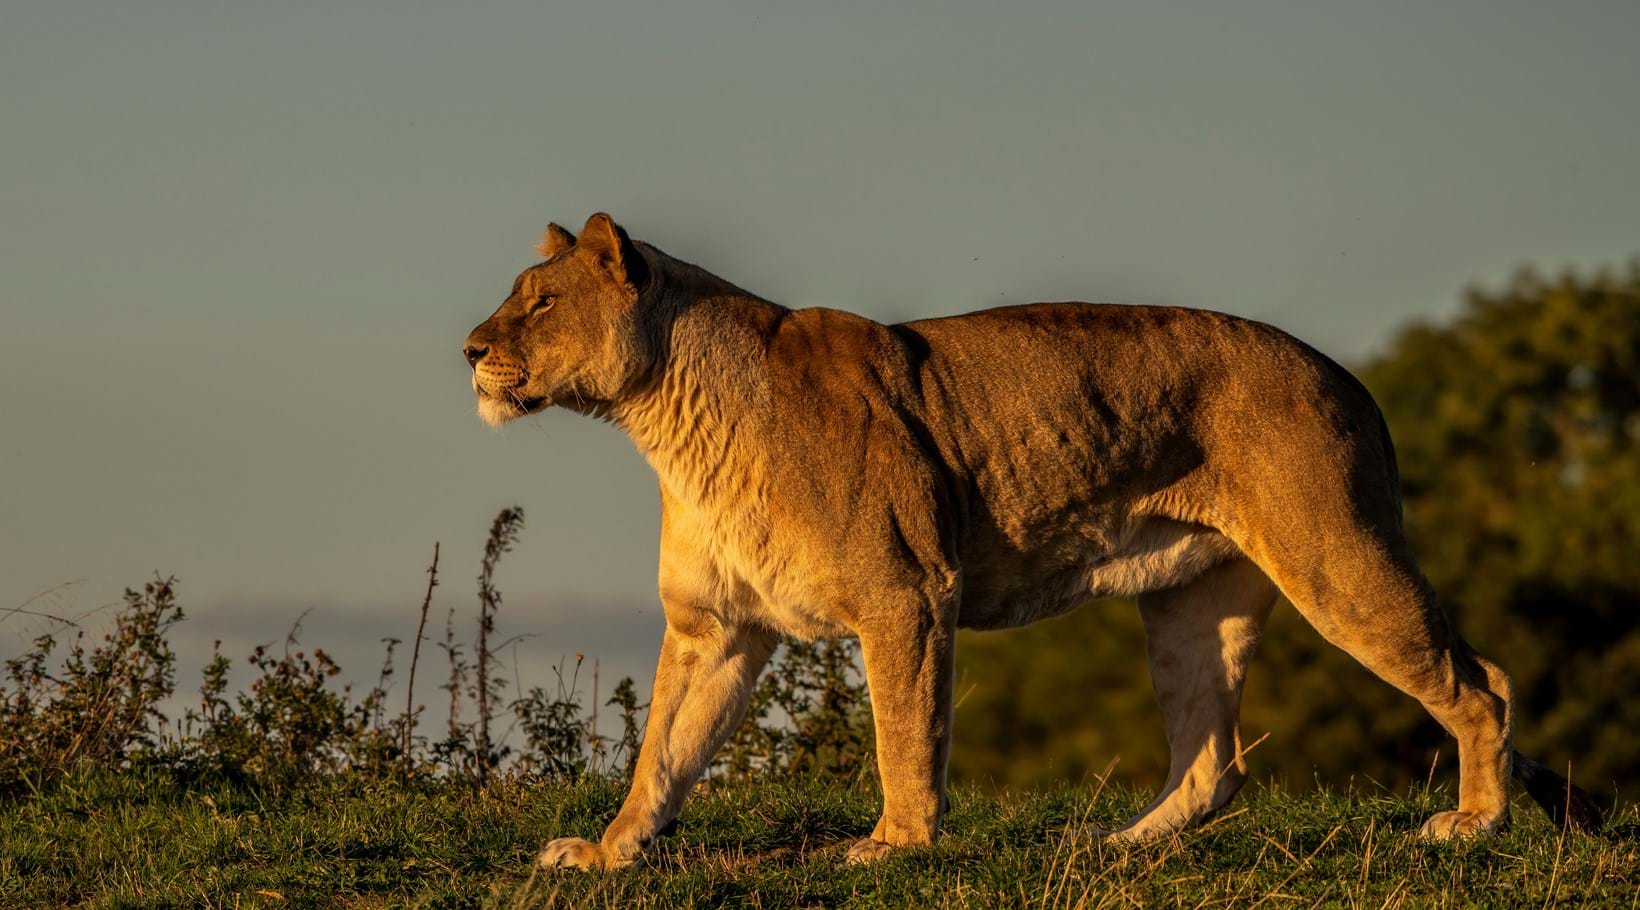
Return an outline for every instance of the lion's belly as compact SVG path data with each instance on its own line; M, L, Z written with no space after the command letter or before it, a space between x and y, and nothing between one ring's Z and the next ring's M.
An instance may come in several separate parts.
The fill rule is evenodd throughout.
M1027 536L1032 546L995 538L973 542L961 556L961 598L958 621L965 628L992 629L1019 626L1066 612L1095 598L1130 595L1181 585L1240 552L1225 537L1207 526L1157 518L1129 518L1098 522L1065 522L1058 533ZM791 537L738 528L733 522L721 522L710 531L686 539L696 571L690 573L694 600L729 624L751 622L809 641L851 635L846 592L854 579L870 574L836 564L832 554L810 551L800 543L801 535ZM870 591L854 590L854 600L869 599ZM681 514L673 522L683 531Z
M1234 545L1220 533L1203 526L1162 519L1146 519L1135 523L1107 548L1093 548L1078 555L1061 541L1034 552L997 552L973 555L964 561L963 594L959 623L964 628L997 629L1023 625L1067 612L1094 599L1138 594L1185 584L1213 566L1240 554Z

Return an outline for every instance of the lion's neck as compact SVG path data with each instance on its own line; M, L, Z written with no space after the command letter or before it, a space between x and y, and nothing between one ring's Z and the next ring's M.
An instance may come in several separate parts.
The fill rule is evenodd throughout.
M755 468L749 454L763 449L760 440L767 393L765 354L767 338L785 309L747 295L732 294L690 300L673 323L664 360L651 382L612 408L612 420L631 437L671 495L705 507L745 493Z

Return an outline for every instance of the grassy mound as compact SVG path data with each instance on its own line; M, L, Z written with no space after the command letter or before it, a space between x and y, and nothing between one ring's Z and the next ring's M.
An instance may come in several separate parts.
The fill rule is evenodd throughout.
M183 779L171 768L73 773L41 793L0 803L0 894L6 907L356 907L399 906L582 907L1030 907L1326 905L1349 906L1634 906L1640 891L1640 810L1620 808L1602 838L1563 834L1530 804L1517 805L1514 826L1501 837L1476 843L1425 844L1413 836L1424 815L1451 804L1450 794L1418 792L1408 797L1328 792L1297 795L1255 786L1208 826L1167 843L1128 849L1106 846L1084 833L1118 823L1144 803L1145 795L1117 788L1075 788L1020 794L957 790L942 840L933 848L906 851L875 867L850 869L840 863L848 842L871 829L878 795L860 788L804 782L703 787L644 867L611 874L532 871L531 857L542 841L560 835L596 836L620 805L622 786L598 777L571 784L529 784L510 776L478 790L465 783L396 784L340 774L276 792L210 779Z

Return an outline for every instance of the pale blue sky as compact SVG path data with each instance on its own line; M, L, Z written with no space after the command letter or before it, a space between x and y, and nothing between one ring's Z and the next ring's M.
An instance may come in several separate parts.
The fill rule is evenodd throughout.
M179 635L189 675L214 637L236 658L314 606L306 627L362 679L373 672L377 637L409 637L432 541L444 541L446 576L439 603L469 607L481 536L499 506L523 504L530 526L503 574L505 631L540 634L522 647L531 660L584 651L646 678L661 625L654 599L655 491L648 470L616 431L558 412L493 433L475 419L459 342L501 299L549 218L572 225L605 208L638 236L776 300L900 319L1038 298L1202 305L1273 321L1345 360L1369 351L1404 319L1450 312L1466 281L1502 281L1519 262L1551 267L1621 261L1640 251L1640 5L1615 3L855 4L18 3L0 6L0 442L0 608L61 582L84 579L40 606L67 614L105 603L155 570L178 574L191 618ZM0 624L0 653L40 627L15 617Z

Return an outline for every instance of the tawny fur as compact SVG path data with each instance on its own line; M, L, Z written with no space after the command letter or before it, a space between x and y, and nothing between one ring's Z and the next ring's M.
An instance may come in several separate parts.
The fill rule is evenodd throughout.
M1224 806L1247 775L1237 718L1244 674L1278 590L1331 642L1419 701L1459 740L1459 806L1430 818L1422 833L1436 838L1493 832L1506 821L1510 771L1530 775L1532 793L1553 804L1553 773L1512 753L1509 680L1452 632L1402 537L1398 482L1389 437L1371 396L1341 367L1275 328L1222 314L1181 308L1040 304L888 326L836 309L787 310L632 239L601 213L576 238L554 224L540 246L546 261L521 273L506 301L466 341L481 417L497 425L554 404L614 422L631 437L658 475L662 511L659 591L667 622L646 731L629 797L599 842L562 837L542 851L543 864L613 867L631 863L668 823L735 725L778 636L858 636L872 698L884 808L875 829L848 852L855 862L935 839L942 810L951 721L952 651L956 627L1000 629L1059 614L1100 595L1138 595L1173 763L1161 795L1114 835L1128 840L1168 835Z

